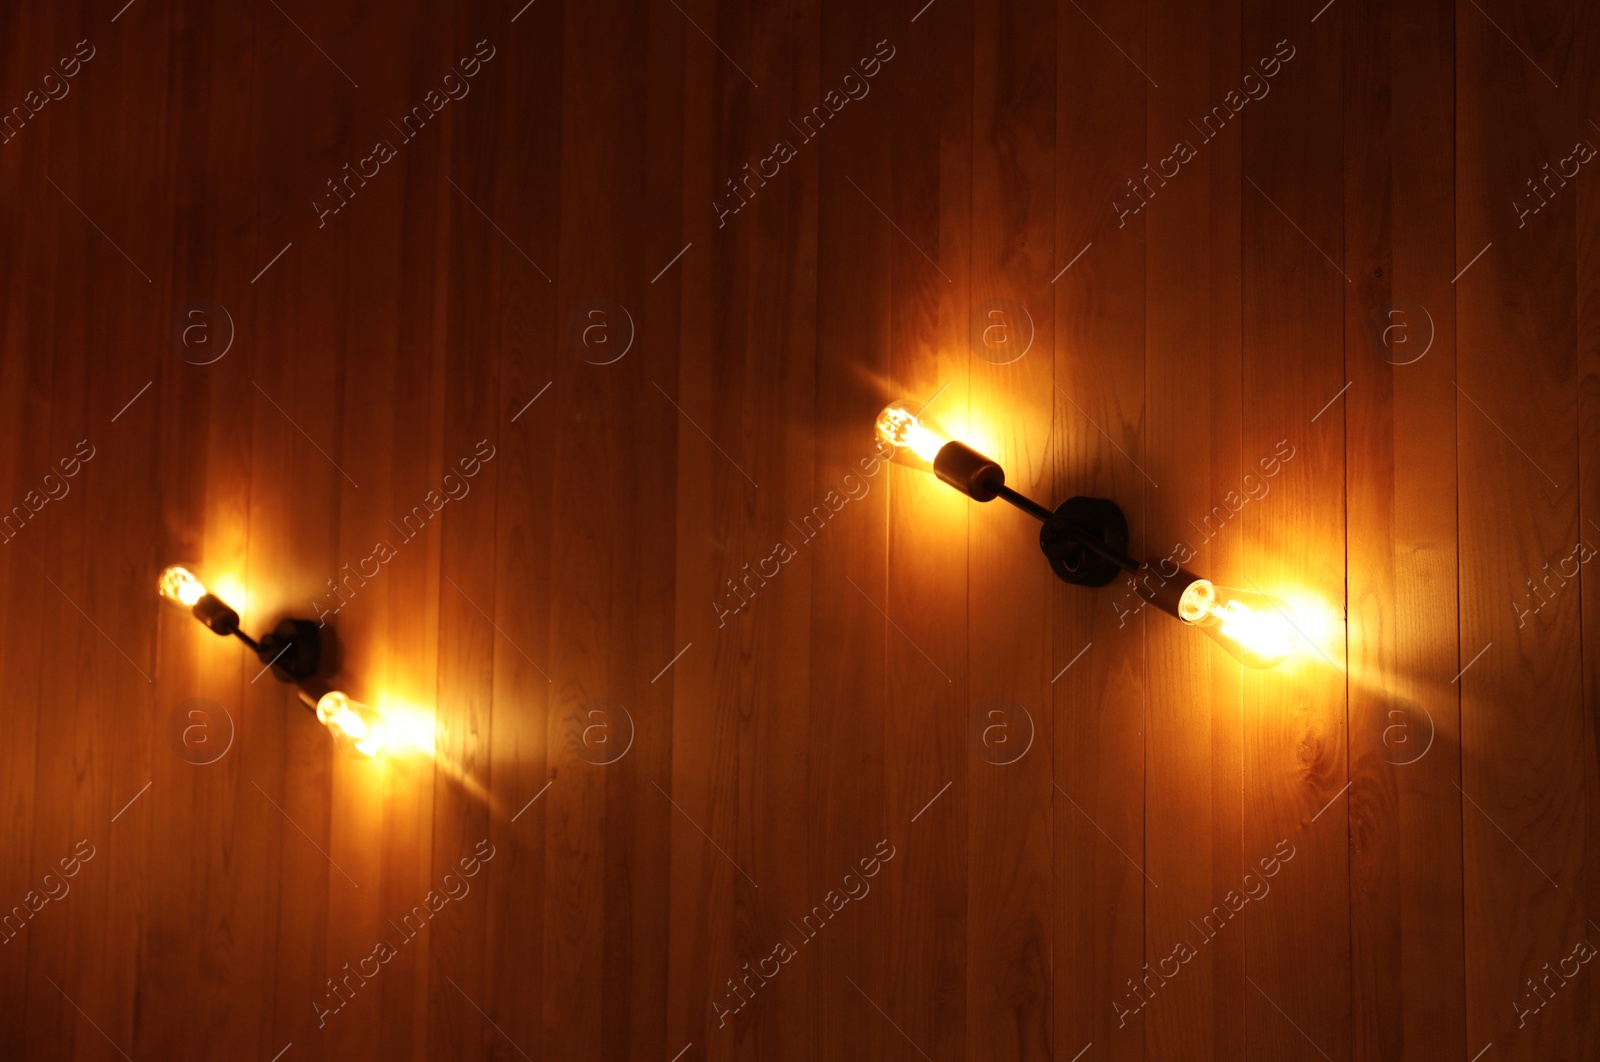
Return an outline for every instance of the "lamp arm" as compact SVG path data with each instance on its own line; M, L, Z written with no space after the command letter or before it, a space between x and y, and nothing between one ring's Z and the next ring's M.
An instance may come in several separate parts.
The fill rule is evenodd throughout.
M1060 510L1053 511L1012 489L991 479L987 485L994 495L1033 517L1049 527L1057 543L1064 542L1089 551L1108 563L1129 573L1135 573L1142 567L1142 563L1130 557L1113 542L1092 530L1090 524L1102 531L1115 533L1115 528L1107 525L1105 514L1096 514L1097 518L1087 522L1078 519L1066 518L1051 521L1058 511L1073 516L1072 503L1062 506ZM1121 515L1118 509L1115 519L1120 520ZM1125 529L1120 537L1125 542Z
M1014 490L1001 484L995 484L991 479L990 486L996 496L1037 519L1041 522L1047 521L1051 515L1051 510Z
M1080 532L1074 537L1078 544L1129 573L1136 573L1143 567L1143 563L1130 557L1099 539Z

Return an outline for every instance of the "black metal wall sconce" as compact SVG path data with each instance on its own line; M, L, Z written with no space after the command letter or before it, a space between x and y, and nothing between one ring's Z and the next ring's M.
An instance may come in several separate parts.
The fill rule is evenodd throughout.
M1187 625L1200 628L1240 662L1255 668L1270 668L1286 660L1296 646L1297 632L1287 605L1274 597L1252 591L1218 586L1175 564L1155 567L1128 556L1128 526L1119 505L1105 498L1072 497L1052 511L1007 486L1001 465L951 436L937 420L911 402L899 400L881 411L875 425L879 450L895 462L933 473L942 481L981 503L1000 498L1041 521L1040 547L1055 574L1066 583L1090 587L1105 586L1126 572L1141 597Z
M240 629L240 618L236 610L207 589L198 577L182 566L170 566L161 573L158 584L161 597L189 610L205 627L220 636L234 636L247 645L279 681L295 685L300 698L327 728L340 747L372 758L382 750L387 736L383 718L377 711L335 689L313 697L305 685L316 678L324 661L323 642L318 625L308 620L286 618L258 641Z

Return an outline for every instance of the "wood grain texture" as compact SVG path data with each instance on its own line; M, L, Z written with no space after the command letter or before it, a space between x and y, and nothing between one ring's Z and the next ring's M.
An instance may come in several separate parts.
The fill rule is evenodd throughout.
M1456 602L1431 588L1450 583L1456 571L1455 360L1454 197L1444 193L1454 171L1452 5L1359 5L1342 12L1346 69L1345 235L1350 279L1345 307L1348 596L1350 612L1349 708L1352 998L1352 1058L1468 1058L1482 1046L1466 1043L1461 894L1455 878L1440 871L1461 864L1460 736Z
M1597 532L1595 458L1600 441L1596 434L1596 399L1600 382L1600 335L1597 331L1597 283L1600 279L1600 200L1592 183L1576 194L1577 322L1579 391L1578 398L1578 455L1580 535ZM1586 859L1583 869L1585 883L1581 902L1589 912L1600 908L1600 818L1591 811L1600 806L1600 757L1592 753L1600 744L1600 724L1596 723L1600 699L1600 677L1595 652L1595 621L1600 607L1594 579L1580 580L1582 632L1581 642L1583 715L1582 748L1585 782L1582 796L1591 812L1587 819ZM1577 10L1575 75L1579 86L1578 106L1581 113L1592 114L1600 100L1600 66L1596 66L1600 47L1600 18L1591 7ZM1588 1003L1583 1002L1582 986L1575 986L1575 1020L1600 1010L1600 978L1587 983ZM1600 919L1587 918L1580 929L1591 944L1600 940ZM1587 131L1600 135L1600 130L1590 124ZM1585 133L1583 138L1591 144L1597 143Z
M923 473L884 461L876 479L888 498L883 633L887 668L883 830L901 862L885 875L883 908L876 913L882 941L883 994L856 1000L856 1021L868 1049L877 1037L881 1056L910 1060L939 1050L960 1053L974 1021L966 986L970 937L968 813L962 796L969 784L971 690L965 623L970 585L968 507ZM888 154L885 186L863 185L844 215L881 242L889 312L883 317L886 371L871 384L879 398L923 401L937 418L963 415L972 370L966 342L972 310L974 5L957 2L905 24L918 8L909 3L881 30L896 56L879 76L892 108L875 116ZM891 189L880 216L866 197L882 186ZM874 1020L872 1005L881 1005L906 1035Z
M1577 370L1576 199L1559 162L1591 131L1580 112L1572 8L1532 5L1494 24L1460 18L1458 35L1458 151L1464 176L1457 216L1457 259L1493 245L1459 282L1458 351L1462 666L1483 654L1460 678L1464 879L1468 1043L1493 1041L1512 1058L1581 1057L1596 1050L1590 985L1563 983L1560 961L1593 946L1585 841L1593 808L1584 801L1594 763L1592 721L1583 710L1580 597L1563 571L1581 564L1577 440ZM1527 353L1517 364L1504 356L1512 348Z
M1232 511L1240 496L1270 504L1272 484L1236 434L1215 428L1240 419L1241 194L1250 191L1240 176L1242 129L1254 100L1233 118L1226 101L1256 57L1239 54L1241 8L1232 3L1195 3L1151 23L1151 66L1161 71L1162 91L1147 94L1148 151L1133 177L1150 201L1138 214L1147 234L1148 422L1144 492L1150 512L1146 554L1217 574L1239 571L1243 537ZM1117 998L1153 1059L1231 1058L1246 1050L1245 927L1226 917L1228 892L1239 889L1261 853L1242 851L1244 750L1241 682L1253 682L1211 645L1147 609L1138 617L1146 638L1148 884L1145 963L1135 976L1140 991L1124 990ZM1197 155L1173 174L1170 159L1188 149ZM1138 204L1124 184L1118 199Z
M1146 256L1141 216L1123 220L1112 206L1145 162L1147 82L1136 64L1147 61L1143 12L1133 7L1099 5L1079 11L1067 6L1057 17L1056 238L1049 270L1055 315L1052 484L1056 496L1086 495L1118 499L1129 521L1132 546L1148 546L1143 520L1148 482L1137 467L1147 456L1141 433L1146 399ZM1143 625L1121 579L1097 594L1062 586L1052 589L1053 644L1048 667L1054 725L1053 772L1054 885L1053 932L1056 1053L1068 1059L1091 1043L1099 1058L1143 1059L1145 1034L1124 1001L1144 964L1148 818Z
M1600 727L1596 721L1600 263L1600 16L1574 3L1166 0L1161 3L787 0L477 0L464 7L134 2L0 10L0 681L0 1057L24 1059L1063 1059L1587 1060L1600 1051ZM872 418L907 397L1005 465L1008 483L1049 506L1076 494L1116 499L1138 555L1287 599L1303 634L1289 664L1254 673L1116 583L1087 591L1051 578L1029 517L873 455ZM379 761L343 757L291 690L153 593L158 571L192 562L258 634L287 614L326 620L340 650L331 683L382 708L397 740Z
M1037 523L1020 512L993 502L968 517L968 712L981 713L982 735L1001 725L1016 734L1015 746L1031 711L1031 745L1021 758L991 740L969 758L968 803L967 1054L1045 1060L1053 1053L1053 995L1051 962L1052 820L1057 811L1045 749L1054 749L1054 712L1047 712L1052 645L1051 586L1038 578ZM967 434L984 451L1006 453L1007 483L1031 497L1048 496L1054 486L1049 454L1055 415L1054 315L1048 287L1055 228L1055 82L1057 71L1053 3L1031 2L980 8L974 16L971 310ZM1017 352L1025 319L1033 347ZM1015 617L1008 625L988 622L997 613ZM1025 307L1024 320L1006 306Z
M1241 877L1243 908L1246 1039L1274 1057L1300 1057L1311 1047L1335 1060L1350 1057L1351 1013L1348 848L1348 720L1344 624L1346 567L1343 409L1322 412L1347 383L1341 334L1348 277L1341 224L1342 145L1341 42L1332 28L1311 23L1304 12L1250 2L1243 5L1242 61L1257 64L1270 57L1286 62L1261 110L1242 114L1242 300L1241 461L1257 465L1273 456L1282 460L1272 496L1239 512L1240 565L1219 577L1249 591L1272 586L1298 616L1303 643L1293 660L1269 673L1244 677L1244 869L1260 870L1260 860L1295 853L1273 892L1257 902L1253 884Z

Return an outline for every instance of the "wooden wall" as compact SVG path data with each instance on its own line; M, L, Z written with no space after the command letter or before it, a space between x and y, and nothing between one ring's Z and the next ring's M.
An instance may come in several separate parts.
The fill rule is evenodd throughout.
M1163 0L894 0L611 0L365 5L97 1L0 7L0 599L0 1056L22 1059L1100 1059L1565 1060L1600 1056L1600 578L1600 160L1600 7L1549 0ZM1254 673L1117 586L1087 592L1052 579L1027 516L870 460L869 424L886 400L909 396L1005 464L1011 484L1046 502L1085 493L1120 502L1137 551L1290 600L1305 637L1284 668ZM258 633L285 613L327 618L343 651L338 685L382 707L407 741L376 762L348 758L252 656L156 599L155 574L174 560L195 563Z

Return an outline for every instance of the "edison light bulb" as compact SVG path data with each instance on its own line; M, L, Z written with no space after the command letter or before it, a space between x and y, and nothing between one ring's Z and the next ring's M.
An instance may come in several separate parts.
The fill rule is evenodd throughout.
M1004 472L997 463L963 443L955 440L937 420L910 401L902 400L887 406L879 415L875 423L875 435L879 454L891 460L924 471L931 471L942 481L978 501L987 501L997 496L1004 486Z
M382 717L373 709L339 691L333 691L321 696L316 705L316 713L320 721L326 725L341 748L353 750L369 757L375 756L383 747L386 735Z
M215 633L222 636L233 635L239 633L239 617L236 611L209 591L191 571L181 566L173 565L163 570L158 581L159 592L163 598L190 609L194 616ZM256 646L246 638L252 648Z
M880 451L893 460L926 470L932 470L934 461L942 448L951 441L951 436L938 421L909 401L903 400L887 406L878 416L875 426Z
M1255 668L1270 668L1284 661L1296 646L1297 634L1286 604L1267 595L1245 590L1217 586L1205 579L1195 579L1184 591L1178 605L1179 619L1204 630L1242 663Z
M192 572L181 566L174 565L164 569L159 578L159 590L162 597L186 607L193 607L207 592L205 586Z

